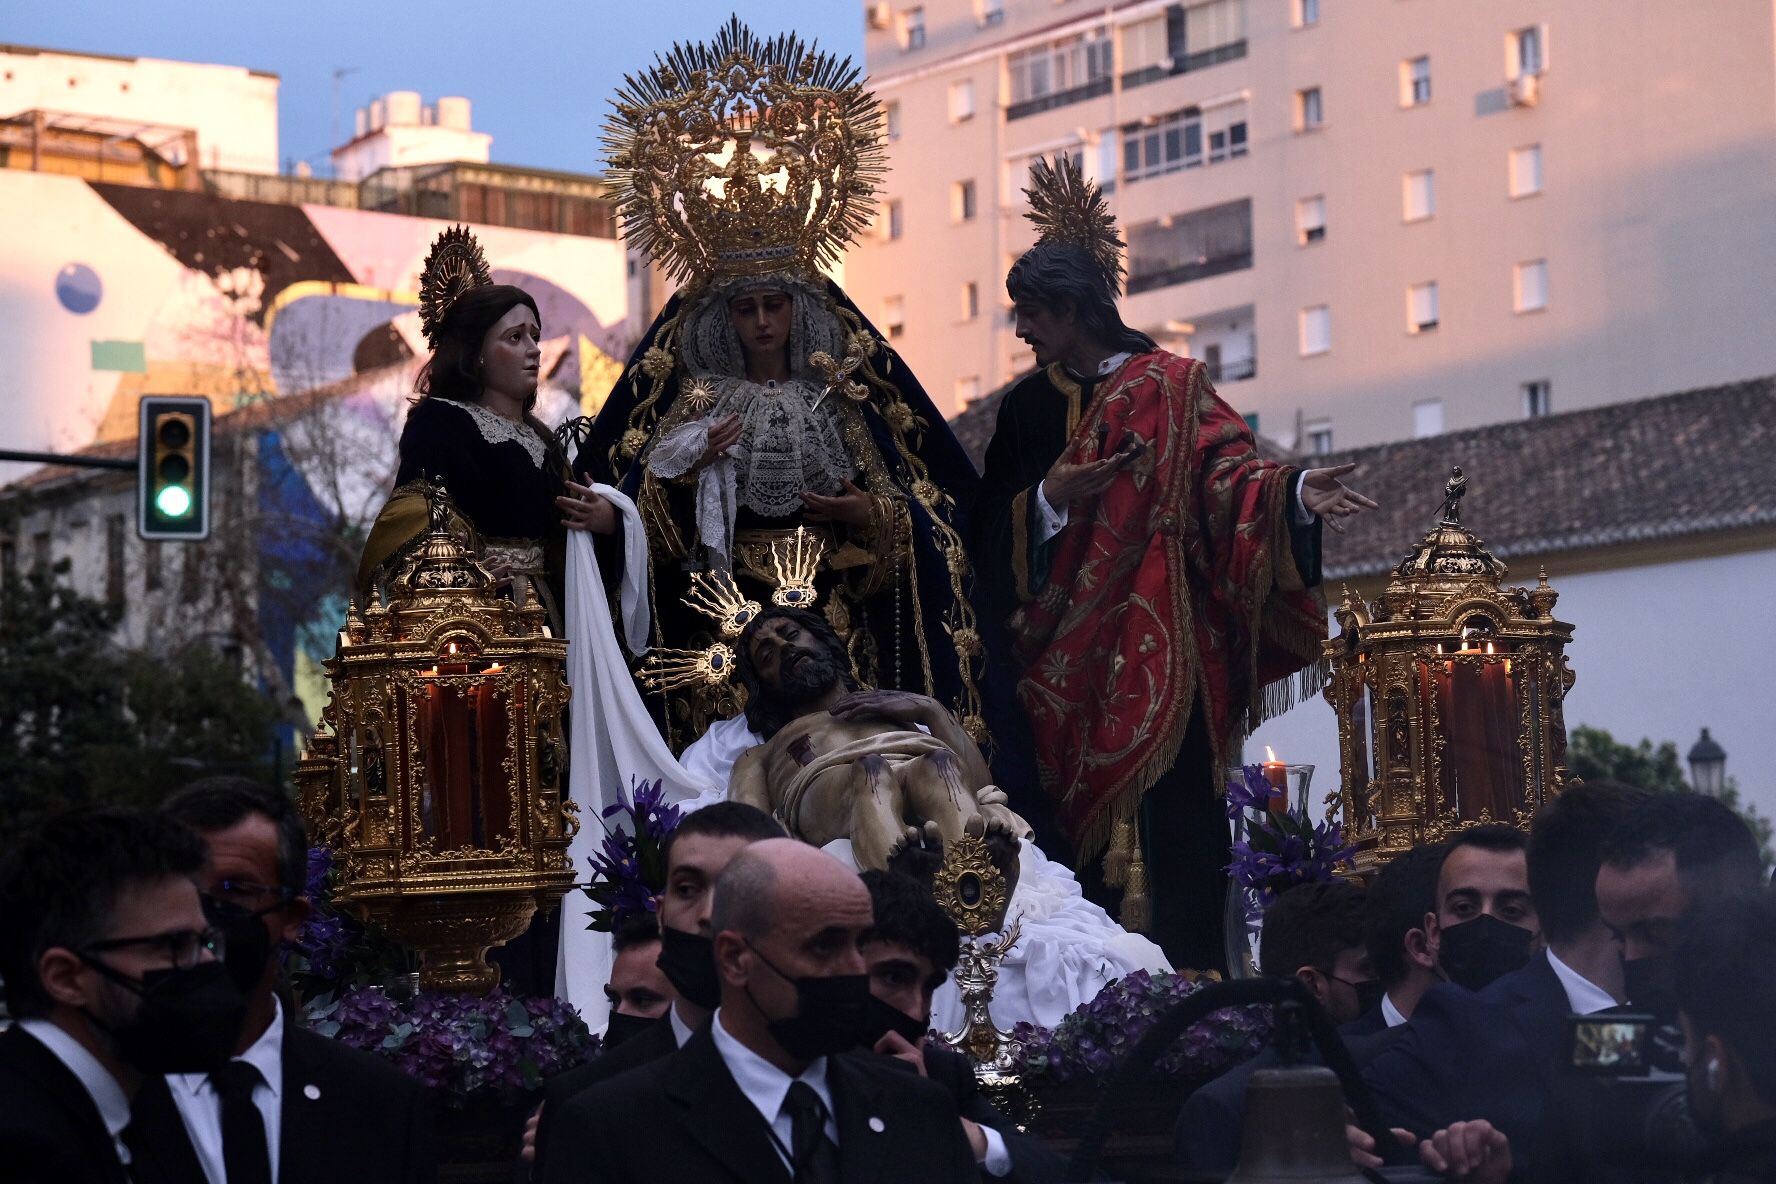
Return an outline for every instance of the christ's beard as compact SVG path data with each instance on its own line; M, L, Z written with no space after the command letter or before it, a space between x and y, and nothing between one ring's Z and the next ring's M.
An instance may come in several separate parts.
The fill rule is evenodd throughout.
M797 659L780 672L778 694L786 701L799 705L821 697L838 684L841 674L829 653L822 651L800 651Z

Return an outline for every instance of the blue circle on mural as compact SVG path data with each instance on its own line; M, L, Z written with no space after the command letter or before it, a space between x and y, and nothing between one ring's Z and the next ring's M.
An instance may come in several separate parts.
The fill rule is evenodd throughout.
M55 288L58 299L65 308L76 314L88 314L97 307L102 297L103 285L97 273L90 267L81 263L69 263L57 273Z

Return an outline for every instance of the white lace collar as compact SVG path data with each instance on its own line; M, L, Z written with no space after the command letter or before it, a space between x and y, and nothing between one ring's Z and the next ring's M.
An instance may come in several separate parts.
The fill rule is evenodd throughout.
M543 468L546 457L546 445L528 423L515 422L479 404L453 401L473 418L484 440L491 444L515 442L521 445L537 467Z

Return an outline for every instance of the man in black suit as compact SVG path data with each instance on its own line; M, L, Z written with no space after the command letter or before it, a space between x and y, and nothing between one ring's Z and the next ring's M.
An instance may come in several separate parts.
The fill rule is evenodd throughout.
M1458 1121L1484 1118L1513 1141L1522 1162L1565 1050L1568 1015L1596 1013L1617 1006L1623 997L1621 955L1600 917L1594 885L1609 834L1648 795L1635 788L1600 781L1573 785L1537 810L1527 845L1527 878L1546 949L1474 993L1450 983L1428 990L1402 1036L1365 1068L1365 1075L1389 1124L1422 1136Z
M220 943L203 912L196 882L203 872L205 851L197 836L169 819L133 811L91 809L52 818L24 836L0 860L0 971L15 1024L0 1035L0 1174L14 1184L124 1184L134 1142L130 1103L147 1075L183 1061L201 1063L223 1056L240 999L214 959ZM223 1017L222 1027L205 1020L212 1009Z
M145 1127L138 1179L158 1181L206 1181L210 1184L305 1184L309 1181L360 1179L402 1184L429 1180L433 1172L426 1093L418 1083L383 1060L304 1029L285 1013L277 994L280 943L294 943L312 906L304 895L307 847L303 823L287 795L242 777L214 777L195 782L169 799L162 812L199 832L211 855L205 896L210 915L227 938L225 965L248 1002L227 1063L208 1073L174 1074L146 1085L136 1107L137 1122Z
M871 1028L882 1033L873 1045L875 1052L900 1058L921 1075L942 1085L954 1099L965 1135L985 1177L1031 1184L1062 1180L1066 1163L1039 1140L1022 1133L980 1095L972 1063L966 1056L927 1040L933 994L953 969L961 952L958 929L924 886L905 874L873 870L861 874L871 897L874 923L862 946L876 1019Z
M782 827L765 812L743 803L721 801L688 814L668 838L665 851L666 883L657 908L661 941L656 964L672 987L674 999L666 1017L629 1037L590 1062L549 1079L545 1085L543 1101L526 1126L522 1158L531 1162L530 1176L542 1180L556 1116L569 1099L605 1079L672 1054L704 1024L720 1001L710 925L714 883L735 855L753 843L786 835Z
M1287 890L1265 909L1260 955L1267 975L1295 977L1308 986L1335 1020L1347 1026L1378 1006L1375 998L1380 991L1364 941L1364 891L1344 880L1302 884ZM1279 1064L1276 1050L1268 1048L1193 1092L1182 1109L1174 1128L1174 1146L1179 1163L1195 1173L1228 1175L1237 1165L1241 1148L1246 1087L1254 1071Z
M816 848L781 838L755 844L733 857L717 884L711 923L720 978L720 1007L677 1053L587 1089L562 1107L544 1172L547 1183L642 1184L649 1181L825 1184L912 1180L930 1184L978 1179L954 1104L942 1088L878 1057L843 1052L857 1044L867 1028L869 991L860 946L873 921L869 895L855 874Z

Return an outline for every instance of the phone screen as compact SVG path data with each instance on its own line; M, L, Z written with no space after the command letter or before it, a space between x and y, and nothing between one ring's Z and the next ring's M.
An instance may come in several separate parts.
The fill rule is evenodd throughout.
M1569 1017L1570 1037L1568 1068L1575 1072L1608 1075L1637 1075L1646 1073L1650 1067L1653 1025L1653 1016L1610 1013Z

